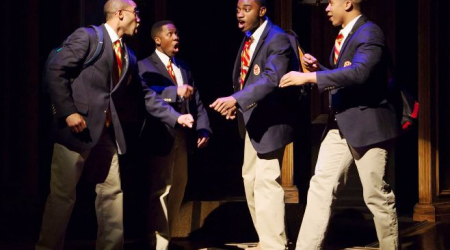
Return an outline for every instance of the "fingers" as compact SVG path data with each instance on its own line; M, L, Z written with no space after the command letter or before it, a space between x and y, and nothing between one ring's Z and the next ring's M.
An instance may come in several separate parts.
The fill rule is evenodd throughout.
M317 71L318 69L318 64L317 59L313 56L309 54L305 54L302 58L303 62L303 65L310 71Z
M72 132L79 133L83 131L86 128L86 124L84 120L82 122L73 127L71 127Z
M280 82L279 87L282 88L289 86L291 86L292 85L291 72L290 72L286 74L281 78Z
M279 87L282 88L290 86L297 86L304 85L307 81L307 74L295 71L291 71L283 76L280 81Z
M190 98L193 94L194 92L194 88L192 86L188 85L183 85L186 86L186 90L184 96L182 97L186 98Z
M189 114L184 114L186 115L182 115L178 118L177 122L184 127L187 127L192 128L194 121L193 116Z
M192 96L194 92L194 88L191 86L187 84L185 84L181 86L178 86L177 92L178 96L183 97L181 98L186 98L186 99L191 97Z
M66 119L66 123L70 130L75 133L79 133L86 129L87 127L86 123L83 117L77 113L76 113L69 115Z
M303 59L304 63L307 64L313 64L317 63L317 59L311 55L309 54L305 54L302 59Z
M202 138L198 138L197 142L197 146L198 148L202 148L206 146L207 146L208 140L209 142L209 137L200 137Z
M237 102L235 98L231 96L227 97L225 97L219 98L209 106L219 113L223 116L230 117L234 116L232 114L234 110L235 113L236 108L236 104Z
M236 107L232 107L232 108L228 110L229 111L225 114L226 116L227 121L229 119L235 119L236 115L236 111L237 109Z
M212 108L216 111L222 113L222 111L223 111L225 107L225 103L223 98L218 98L217 100L213 102L210 106Z

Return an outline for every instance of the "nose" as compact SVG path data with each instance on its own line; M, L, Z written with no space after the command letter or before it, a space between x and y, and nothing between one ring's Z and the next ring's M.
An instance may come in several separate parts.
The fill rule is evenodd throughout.
M243 11L238 10L237 13L237 18L241 18L244 17Z
M141 20L139 16L137 14L136 17L136 22L139 23L140 23Z
M325 10L326 12L330 12L331 10L331 6L332 5L328 4Z

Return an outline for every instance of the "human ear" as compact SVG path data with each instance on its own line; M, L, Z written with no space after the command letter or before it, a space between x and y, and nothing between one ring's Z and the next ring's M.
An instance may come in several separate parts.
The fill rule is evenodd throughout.
M265 6L262 6L259 10L259 16L262 17L266 15L266 12L267 10Z
M347 11L351 11L353 9L353 5L352 1L348 0L345 2L345 10Z
M159 37L155 37L154 42L155 40L155 44L158 46L161 45L161 39Z

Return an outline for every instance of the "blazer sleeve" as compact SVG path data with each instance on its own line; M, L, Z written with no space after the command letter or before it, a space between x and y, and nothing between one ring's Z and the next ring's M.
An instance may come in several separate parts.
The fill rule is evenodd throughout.
M45 80L47 83L47 88L53 105L54 105L57 117L60 118L66 117L74 113L78 113L71 94L71 84L70 79L76 77L79 73L89 50L89 36L88 31L84 28L80 28L71 34L62 48L49 63L45 73Z
M254 82L245 86L242 90L235 93L232 96L236 99L240 109L244 112L255 106L251 104L257 103L265 98L269 94L276 90L278 87L279 82L282 76L286 73L289 66L289 60L291 51L291 47L289 39L285 33L278 33L271 38L267 38L266 42L268 43L267 48L266 55L262 54L254 55L257 56L267 56L266 64L261 65L261 76ZM264 51L260 51L259 53L264 53Z
M152 90L140 76L138 73L136 77L140 80L143 91L145 106L147 113L157 118L163 122L167 124L173 128L176 126L178 117L182 115L177 112L168 104L160 97L158 96L156 92Z
M158 94L158 95L169 103L174 103L181 100L180 98L177 98L177 86L163 86L153 85L149 85L150 88Z
M348 87L354 85L360 85L366 83L370 76L382 59L384 47L384 36L380 28L374 25L370 26L365 24L351 39L356 39L353 41L349 41L353 44L348 44L346 48L347 49L351 46L356 48L352 61L350 66L344 67L326 71L317 71L317 83L320 93L331 88L335 88ZM345 50L344 52L343 57L345 54Z

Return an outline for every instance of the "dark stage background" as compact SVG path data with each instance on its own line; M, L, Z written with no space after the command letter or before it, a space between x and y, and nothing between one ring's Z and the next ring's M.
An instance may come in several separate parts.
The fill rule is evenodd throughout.
M49 136L49 118L48 102L40 83L43 64L50 50L61 43L70 33L80 26L92 24L100 25L103 21L103 0L29 0L17 1L7 0L3 5L1 19L3 33L1 37L2 57L0 94L1 98L0 119L0 230L0 246L9 242L34 242L37 237L44 202L48 191L51 150L52 146ZM242 37L237 27L235 12L236 1L232 0L208 2L202 1L170 0L166 1L150 0L135 0L141 11L141 24L138 36L128 41L140 60L155 50L150 37L151 24L162 19L172 19L180 32L182 47L178 56L191 65L203 101L207 106L218 97L232 94L231 75L233 65ZM208 110L214 134L208 147L197 152L191 160L189 183L186 200L221 200L243 196L241 169L243 146L238 134L236 121L228 121ZM417 97L418 43L418 0L405 1L377 0L369 1L365 13L383 29L395 63L397 80ZM299 187L301 202L304 202L312 167L315 161L322 125L314 122L319 115L326 113L326 100L313 90L301 107L305 121L302 128L306 133L298 136L295 147L295 184ZM323 62L327 62L329 53L338 30L331 27L324 12L325 6L308 5L294 0L292 4L293 18L293 29L298 35L304 49L313 54ZM417 126L408 135L399 139L391 171L395 184L399 213L411 214L418 199ZM68 238L95 238L95 216L93 212L93 190L87 190L80 187L80 194L68 232ZM449 55L449 26L448 17L441 13L448 13L448 3L441 1L440 28L447 32L439 46L445 55ZM124 191L138 196L139 188L129 184L133 182L132 175L140 172L131 164L124 163L121 167L124 174ZM446 83L440 94L443 106L449 108L449 72L443 69L438 75ZM441 146L448 151L450 138L448 131L444 130L441 136ZM448 128L449 123L448 112L441 111L446 118L439 125ZM271 10L268 16L276 21L276 14ZM448 69L448 60L440 59L442 64ZM442 156L442 161L448 165L448 156ZM134 201L126 200L131 209ZM270 10L275 5L273 1L269 1Z

